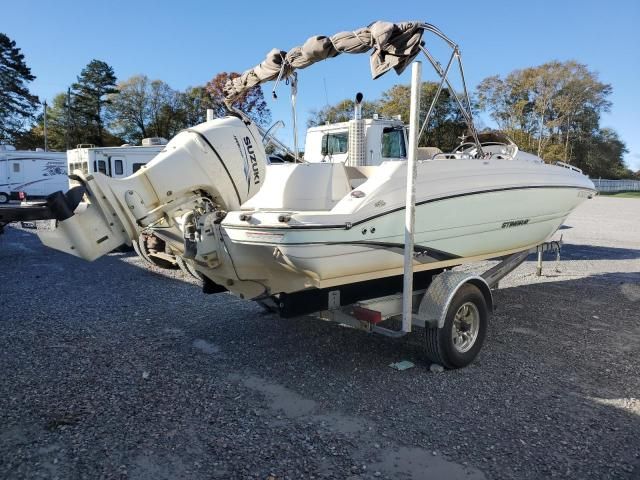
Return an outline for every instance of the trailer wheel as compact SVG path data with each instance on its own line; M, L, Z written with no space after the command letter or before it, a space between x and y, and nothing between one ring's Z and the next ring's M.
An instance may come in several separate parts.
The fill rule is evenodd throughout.
M177 269L178 267L176 264L162 258L160 258L152 254L150 246L151 247L159 249L164 249L165 245L163 241L152 235L141 234L138 239L139 240L133 242L136 253L147 262L147 263L163 269Z
M187 260L177 254L176 259L176 263L182 272L195 278L198 280L202 280L202 279L190 260Z
M474 285L468 283L459 288L452 300L447 311L443 328L432 327L426 329L426 355L431 361L442 365L447 368L460 368L466 366L472 362L480 351L485 338L489 313L485 298L479 289Z
M10 198L8 194L4 192L0 192L0 204L4 204L8 203Z
M152 265L152 263L143 253L140 247L139 240L134 239L132 242L132 246L137 256L141 258L144 262L150 265Z

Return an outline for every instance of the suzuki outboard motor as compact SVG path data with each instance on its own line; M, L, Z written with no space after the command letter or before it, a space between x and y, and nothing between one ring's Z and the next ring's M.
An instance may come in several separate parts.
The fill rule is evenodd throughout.
M156 226L178 238L182 237L185 223L191 223L195 210L223 211L236 210L262 187L266 170L266 157L258 128L247 119L232 116L207 122L181 132L169 142L161 153L133 175L124 179L115 179L99 173L88 175L76 170L72 174L86 189L85 195L70 217L59 219L56 230L37 232L44 245L90 260L93 260L138 237L143 229Z

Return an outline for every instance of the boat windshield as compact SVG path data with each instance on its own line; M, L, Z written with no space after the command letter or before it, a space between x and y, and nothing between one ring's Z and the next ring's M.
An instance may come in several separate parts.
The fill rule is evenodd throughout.
M515 143L507 135L502 132L496 131L490 131L486 132L478 133L478 139L481 145L511 145ZM475 143L472 135L468 135L463 139L462 144L469 143Z
M484 153L489 156L495 158L514 158L518 151L518 147L507 135L502 132L496 131L487 131L489 132L478 133L477 137L480 145L481 145ZM473 156L477 155L477 146L472 135L467 135L462 140L460 144L454 149L453 153Z

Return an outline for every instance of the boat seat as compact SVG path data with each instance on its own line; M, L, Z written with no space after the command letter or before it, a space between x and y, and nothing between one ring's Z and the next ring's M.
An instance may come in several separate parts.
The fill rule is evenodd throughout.
M349 183L352 189L354 189L358 187L365 182L366 182L373 172L377 167L375 166L362 166L358 167L350 166L345 166L345 170L348 178Z
M331 210L333 206L352 190L344 163L299 163L294 164L268 165L264 184L256 195L242 205L242 210L280 210L303 211L316 211Z
M418 147L418 152L417 159L420 160L431 160L434 156L438 154L443 153L442 150L436 147Z

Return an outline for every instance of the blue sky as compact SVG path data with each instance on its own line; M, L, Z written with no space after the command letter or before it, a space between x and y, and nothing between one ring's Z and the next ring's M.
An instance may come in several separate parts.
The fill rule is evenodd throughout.
M5 0L0 11L0 30L16 41L37 78L31 85L32 91L43 99L50 99L71 84L84 66L95 57L111 64L120 80L140 73L165 81L177 89L203 84L220 71L242 71L261 61L270 48L290 49L314 34L331 35L339 31L355 29L378 19L391 21L422 20L435 24L461 45L470 88L489 75L506 74L513 70L554 60L578 60L598 72L600 80L613 85L612 112L603 116L602 125L616 129L631 151L625 159L635 170L640 169L640 95L637 88L640 75L640 0L582 1L569 0L436 2L405 0L401 2L378 1L358 2L337 1L309 2L246 2L116 0L99 2L60 0ZM360 90L370 100L395 83L409 83L408 71L400 77L391 72L375 82L370 79L368 55L344 55L303 70L299 76L299 117L303 127L309 110L350 97ZM282 119L290 126L290 109L285 89L281 87L278 101L271 100L270 83L264 90L274 119ZM283 132L283 139L290 142L292 134ZM434 79L426 67L424 79Z

